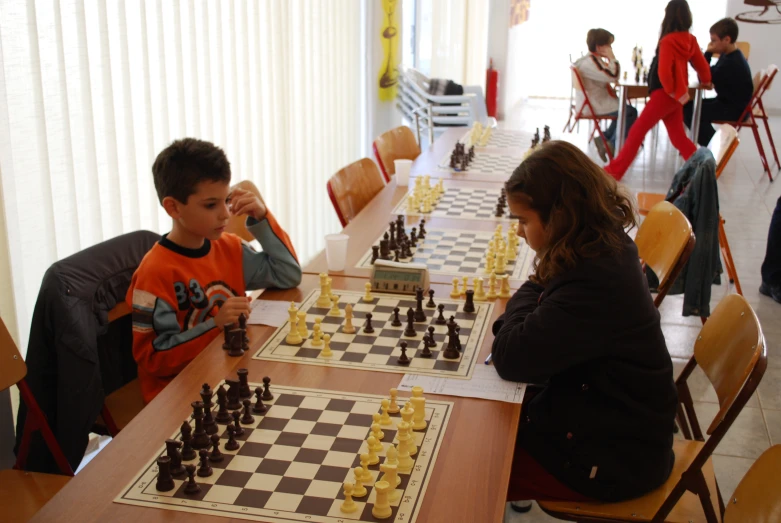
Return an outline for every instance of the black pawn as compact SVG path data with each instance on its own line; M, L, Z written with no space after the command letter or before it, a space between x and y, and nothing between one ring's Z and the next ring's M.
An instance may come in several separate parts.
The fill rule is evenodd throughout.
M410 361L406 353L407 348L407 344L404 340L400 344L400 346L401 354L396 362L400 365L409 365Z
M425 219L421 219L419 226L419 231L418 238L422 240L423 239L425 239L426 234L425 225L426 221Z
M394 252L394 262L399 262L400 258L400 251L397 247Z
M262 397L263 401L270 401L274 399L274 396L270 390L270 385L271 381L270 377L267 376L262 379L264 389Z
M242 436L245 432L243 428L240 423L241 416L241 412L238 410L232 412L233 422L235 429L235 436Z
M225 381L228 386L228 390L227 397L228 401L226 407L230 410L235 410L241 408L241 405L239 389L239 384L238 380L226 379Z
M223 385L220 385L217 391L217 399L218 411L215 417L216 422L221 423L229 423L231 419L230 414L227 408L227 392Z
M372 253L371 264L375 264L374 263L379 257L379 246L372 246Z
M475 313L474 298L474 291L470 289L466 291L466 300L463 307L463 312L468 313Z
M269 409L265 406L262 401L262 387L256 387L255 390L256 403L253 407L253 412L260 414L264 414Z
M215 434L211 436L212 451L209 457L209 461L214 462L219 462L223 461L224 457L219 448L220 443L220 439L219 435Z
M251 414L251 402L248 398L243 401L244 410L243 411L243 415L241 419L241 423L248 425L254 423L255 419Z
M172 490L175 486L171 473L170 467L171 463L171 458L167 456L161 456L157 458L158 474L156 484L156 491L164 492Z
M208 455L209 455L208 451L204 449L199 451L200 463L197 473L198 477L207 477L212 475L213 471L209 463Z
M182 432L181 440L183 444L182 457L184 460L189 461L196 458L196 453L192 446L192 428L188 421L184 421L184 422L181 428L181 434Z
M436 324L440 325L444 325L448 322L447 321L444 316L444 312L445 306L444 304L439 304L437 308L439 313L437 318L435 321Z
M395 222L390 222L389 226L390 228L390 235L389 248L391 251L396 250L397 246L397 244L395 232Z
M372 313L366 313L366 320L365 325L363 331L365 333L373 333L374 329L371 322L372 317Z
M172 476L177 477L181 476L185 474L185 469L182 463L182 454L179 449L183 447L183 443L174 439L166 439L166 454L170 459L170 472Z
M433 298L434 298L435 291L432 289L428 290L429 300L426 305L427 308L436 308L436 303L435 303Z
M416 291L416 308L414 314L414 318L416 322L427 322L428 320L423 307L424 296L423 295L424 292L422 288L418 288Z
M412 308L409 308L407 314L407 325L404 331L403 335L410 337L416 337L417 333L414 328L415 314Z
M502 217L504 214L504 210L501 204L502 203L497 203L495 211L495 217Z
M425 334L424 336L423 343L423 348L419 356L425 358L430 358L432 357L432 353L430 349L430 344L429 340L430 336L429 334Z
M248 369L244 368L237 369L237 373L239 380L239 392L240 398L251 398L252 392L250 389L248 381Z
M429 336L428 337L428 347L433 348L434 348L438 345L437 344L434 338L434 334L435 328L431 325L428 329Z
M213 393L208 384L204 383L200 393L204 406L204 428L207 434L211 435L217 433L218 429L214 418L211 411L213 405L212 401Z
M416 229L414 226L411 231L411 234L410 239L412 247L417 247L418 236L417 235Z
M194 464L186 465L186 471L188 476L188 480L184 489L184 493L190 495L198 494L201 490L199 485L195 481L196 466Z
M402 326L402 323L399 317L399 314L400 310L397 306L393 311L393 318L391 324L391 326L398 327Z
M233 451L239 449L239 444L235 438L235 429L233 424L229 424L226 429L229 435L228 441L225 445L225 449L229 451Z

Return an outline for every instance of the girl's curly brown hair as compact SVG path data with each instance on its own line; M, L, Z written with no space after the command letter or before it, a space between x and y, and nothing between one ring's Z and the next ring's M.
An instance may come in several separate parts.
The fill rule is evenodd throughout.
M637 225L633 204L625 190L580 150L572 144L562 141L549 141L525 159L515 170L505 185L508 198L527 206L538 213L548 236L547 246L537 253L534 264L534 273L530 278L533 282L544 285L554 278L573 268L579 260L619 252L625 240L625 231Z

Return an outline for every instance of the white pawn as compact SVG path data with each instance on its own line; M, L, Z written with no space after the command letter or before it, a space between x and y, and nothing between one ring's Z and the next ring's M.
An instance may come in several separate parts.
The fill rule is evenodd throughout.
M365 496L367 493L367 489L363 485L363 470L360 466L353 469L355 481L355 486L352 493L353 497L358 498Z
M493 270L490 275L489 282L489 289L486 297L489 299L493 299L497 298L496 279L496 274Z
M325 334L323 338L324 344L323 348L321 351L320 356L324 358L330 358L334 355L330 348L330 340L331 338L329 334Z
M331 308L328 313L329 316L341 316L341 311L338 304L339 302L339 297L334 295L335 296L331 296Z
M344 482L344 493L345 499L342 503L340 507L341 512L346 513L354 513L357 509L357 504L353 501L352 496L354 488L353 484L349 482Z
M360 454L361 472L361 479L364 485L371 485L374 481L374 480L368 467L369 461L369 454L365 453Z
M497 274L503 274L506 272L506 268L505 253L503 252L497 252L496 264L495 269Z
M309 335L306 324L306 311L300 311L297 313L298 321L298 330L299 334L302 338L302 341L307 339Z
M313 327L313 331L312 346L317 347L322 345L322 329L321 324L322 318L316 318L315 323Z
M389 414L394 414L399 413L400 409L397 403L398 390L395 388L390 388L390 404L388 410Z
M342 332L348 334L355 334L356 330L352 323L353 313L353 308L351 304L347 304L345 307L345 323L342 329Z
M453 284L453 288L450 294L450 297L455 299L460 298L461 294L461 293L459 289L459 279L456 277L454 277L452 282Z
M380 423L381 417L379 413L375 413L373 414L372 415L373 421L372 426L372 430L374 433L374 425L376 424L378 428L378 433L374 434L377 439L379 440L383 440L385 436L383 431L382 431L380 427Z
M493 270L494 272L495 264L495 256L494 251L490 250L487 252L486 259L486 263L485 272L490 274Z
M367 439L368 459L368 465L376 465L379 461L379 457L377 454L377 447L379 444L379 450L382 451L382 445L378 442L374 436L369 436Z
M462 280L463 284L463 286L461 290L461 295L466 295L466 291L468 290L468 283L469 279L468 276L463 276Z
M502 298L510 298L511 296L509 280L509 276L505 274L502 276L499 297Z
M366 282L364 286L365 290L365 294L363 298L364 303L365 302L372 302L374 298L373 297L371 293L371 284L370 282Z
M392 421L389 415L388 411L390 403L386 398L381 401L381 407L382 413L380 419L380 424L385 426L392 425Z
M486 297L483 284L484 280L480 277L476 277L474 281L474 287L475 291L474 292L473 299L477 301L485 301Z

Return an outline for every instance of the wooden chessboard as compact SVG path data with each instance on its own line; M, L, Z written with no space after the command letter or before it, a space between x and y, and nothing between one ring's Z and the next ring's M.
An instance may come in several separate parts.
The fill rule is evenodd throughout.
M484 278L487 291L489 274L485 272L485 254L488 248L488 244L494 237L493 233L487 232L447 229L431 229L426 231L425 239L417 241L417 247L412 248L412 258L399 260L402 262L426 264L430 273L444 274L460 278L464 276ZM506 262L506 272L511 280L524 281L528 278L534 258L534 253L523 240L519 238L520 242L516 259ZM357 263L356 268L372 269L372 248ZM373 244L378 246L382 236L381 235ZM412 231L408 227L407 234Z
M208 477L195 477L202 490L196 495L184 494L186 476L174 478L175 488L167 492L156 491L157 457L165 454L164 443L114 502L199 514L282 523L297 522L342 523L350 521L376 522L371 513L376 495L372 486L380 474L379 464L368 466L374 481L366 487L369 495L355 499L359 510L350 514L341 513L340 506L343 500L343 481L354 481L353 469L361 464L359 454L368 452L366 440L371 433L372 414L381 412L381 396L279 386L272 386L274 399L264 403L270 408L264 415L254 414L254 423L243 425L244 434L237 438L241 447L230 452L221 447L223 461L211 464L214 473ZM413 523L416 519L438 455L452 409L453 403L426 399L426 430L413 432L418 449L411 474L400 474L399 499L391 503L392 515L384 522ZM382 464L390 442L396 442L397 425L401 420L400 414L391 414L392 424L383 426L383 451L377 453ZM227 440L225 426L220 424L218 431L224 444ZM184 464L198 464L197 458ZM171 437L179 439L182 433L178 432ZM399 407L406 401L399 398Z
M391 214L396 215L408 215L445 218L454 218L472 220L484 220L496 222L506 222L510 220L507 209L504 211L504 215L500 217L495 216L496 205L500 195L500 191L496 189L457 187L451 187L446 189L440 200L434 207L431 213L408 212L407 205L409 194L404 197L394 209Z
M373 292L373 301L363 302L364 292L333 289L332 293L339 296L340 317L328 315L330 308L318 308L316 302L320 290L313 290L303 301L298 310L306 312L306 321L309 337L302 345L288 345L285 340L290 328L289 321L280 327L252 358L262 360L282 361L334 367L343 367L384 372L407 373L469 379L474 369L483 340L490 327L494 303L475 301L475 313L467 313L462 311L465 300L439 296L434 297L435 303L445 305L444 318L454 317L459 326L462 351L459 359L446 359L443 354L447 341L447 326L434 323L439 311L424 307L427 318L426 322L415 323L416 337L403 335L406 325L406 310L416 307L415 297ZM332 357L324 358L320 355L322 347L313 347L311 336L316 317L322 318L321 326L323 334L331 334ZM429 326L434 326L434 336L437 346L431 348L432 358L419 357L423 347L423 334ZM344 306L352 303L356 333L348 335L342 331L344 320ZM399 345L402 340L408 343L407 356L412 360L406 367L396 362L401 353ZM402 326L394 327L391 323L395 306L401 309ZM374 333L363 333L364 318L370 311Z

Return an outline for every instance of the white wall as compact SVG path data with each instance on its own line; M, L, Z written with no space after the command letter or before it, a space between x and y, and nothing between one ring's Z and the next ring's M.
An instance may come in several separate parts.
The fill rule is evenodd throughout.
M494 67L498 72L497 111L497 117L501 120L504 116L504 108L503 104L506 97L505 93L505 89L508 84L506 79L507 69L507 62L509 27L509 20L510 0L491 0L490 5L488 35L487 63L492 58Z
M751 49L748 61L753 74L771 64L781 67L781 24L757 24L738 21L739 29L738 40L747 42L751 44ZM781 81L777 78L763 100L766 110L781 114ZM762 8L745 5L743 0L728 0L727 15L734 17L738 14L753 11L761 10ZM777 20L780 16L775 10L771 9L769 14L773 14Z

